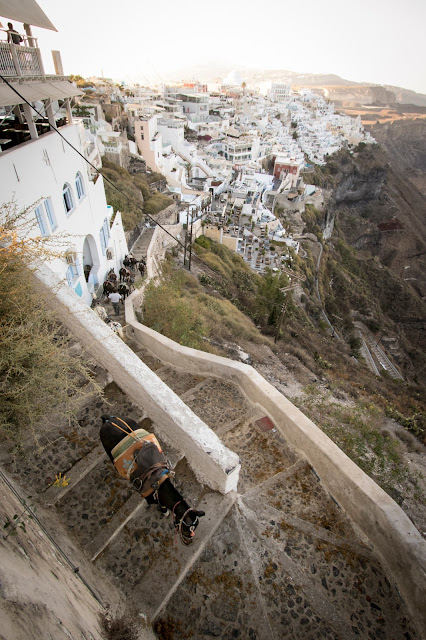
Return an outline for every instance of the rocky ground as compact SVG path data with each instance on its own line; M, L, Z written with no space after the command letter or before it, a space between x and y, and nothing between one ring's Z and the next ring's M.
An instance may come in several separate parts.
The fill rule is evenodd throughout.
M249 362L262 376L289 399L298 401L298 406L303 409L303 403L309 392L306 388L310 385L314 385L318 390L320 397L344 407L356 407L353 399L337 390L334 396L331 392L327 381L319 379L317 375L289 354L285 355L285 349L273 349L267 345L258 345L251 342L241 342L237 345L228 345L229 358L240 359L241 351L249 356ZM411 475L416 481L416 490L414 493L411 481L406 485L398 485L397 489L401 496L400 504L422 535L426 538L426 447L416 438L396 421L392 419L384 417L381 426L381 433L388 434L397 442L398 450L403 457L404 463ZM322 423L317 423L320 428Z

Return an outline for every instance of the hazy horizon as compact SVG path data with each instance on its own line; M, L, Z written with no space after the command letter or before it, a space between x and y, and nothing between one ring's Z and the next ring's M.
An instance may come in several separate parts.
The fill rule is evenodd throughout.
M85 77L102 75L118 80L157 84L186 68L207 64L212 61L228 68L228 73L237 67L290 71L311 74L334 74L353 82L397 86L426 94L425 56L423 42L423 29L426 22L426 3L419 0L407 0L403 8L394 0L375 2L360 0L356 5L348 6L336 0L326 0L323 4L309 0L303 3L303 12L296 7L293 14L277 0L267 0L260 4L252 0L233 4L220 0L208 5L185 0L178 5L170 0L165 0L159 5L147 5L134 0L123 0L120 4L107 0L101 4L78 0L69 5L60 4L55 0L37 0L40 6L57 29L57 33L38 28L33 29L42 50L47 72L52 72L50 49L61 51L65 74L80 74Z

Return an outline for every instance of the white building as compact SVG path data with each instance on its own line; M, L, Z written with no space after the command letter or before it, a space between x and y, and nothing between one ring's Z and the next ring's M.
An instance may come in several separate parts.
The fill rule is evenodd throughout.
M209 114L209 96L205 93L200 93L194 94L181 92L176 95L176 99L180 102L183 114L185 115L190 122L197 123L206 122Z
M267 97L273 102L285 102L289 99L290 95L290 85L284 84L272 83L270 87L267 91Z
M92 300L92 294L96 293L110 268L119 269L123 257L128 251L120 214L116 214L114 221L112 208L107 206L102 178L87 163L84 158L99 159L81 121L73 122L69 99L81 92L62 74L59 52L55 52L56 75L46 76L41 65L41 57L35 39L31 38L31 46L26 46L24 59L10 50L19 46L1 41L0 73L8 78L9 85L0 81L0 137L2 141L0 157L0 204L14 202L18 210L28 209L28 216L35 221L34 235L65 237L64 257L52 260L49 265L89 305ZM47 117L40 117L30 105L29 101L42 103L42 110L36 109ZM58 119L55 115L63 106L67 115ZM62 135L50 128L55 125ZM42 23L36 26L51 28Z

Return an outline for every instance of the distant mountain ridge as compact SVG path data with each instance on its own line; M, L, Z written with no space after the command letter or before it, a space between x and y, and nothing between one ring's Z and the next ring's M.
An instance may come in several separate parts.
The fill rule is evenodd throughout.
M296 84L300 82L311 85L319 84L334 85L355 85L359 83L344 79L335 74L316 74L295 72L288 70L258 69L245 67L241 65L231 65L226 63L212 62L188 67L167 73L162 74L168 80L172 80L176 81L184 78L190 80L198 80L201 82L215 82L218 78L223 79L233 71L238 71L245 82L250 83L274 81L278 82Z
M324 94L332 101L345 102L355 104L371 104L375 103L384 104L411 104L419 106L426 106L426 95L400 87L389 85L381 85L377 83L357 82L345 79L333 73L318 74L294 72L289 70L254 69L238 65L232 65L221 62L213 62L192 66L167 73L163 73L164 80L168 82L185 81L198 81L206 83L220 82L224 79L233 71L237 71L243 80L249 86L255 86L265 82L273 82L289 84L295 87L310 87L324 90Z

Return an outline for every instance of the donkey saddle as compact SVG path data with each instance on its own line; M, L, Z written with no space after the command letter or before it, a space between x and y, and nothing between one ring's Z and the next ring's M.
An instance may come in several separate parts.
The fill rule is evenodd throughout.
M169 476L169 467L160 445L154 434L149 433L143 429L139 429L124 438L112 449L111 453L114 459L114 465L120 475L130 480L133 484L141 493L142 497L147 497L156 490Z

